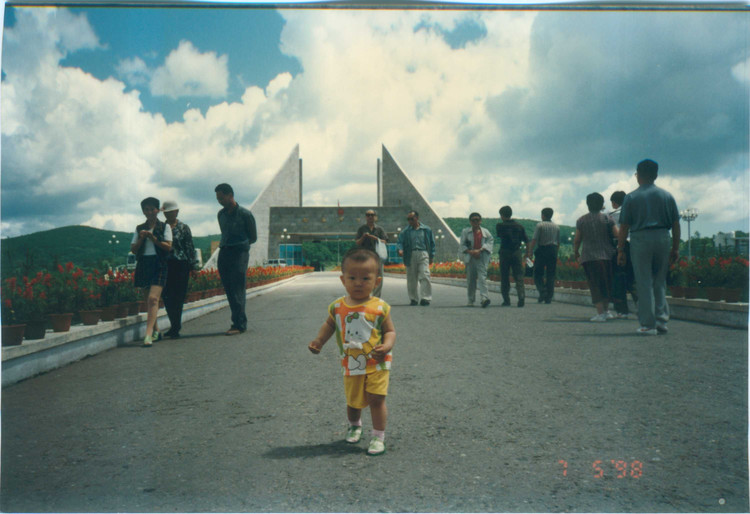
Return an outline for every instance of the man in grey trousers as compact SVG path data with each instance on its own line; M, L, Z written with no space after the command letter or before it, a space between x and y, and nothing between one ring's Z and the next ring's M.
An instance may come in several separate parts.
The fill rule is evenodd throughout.
M620 215L620 228L618 238L617 257L618 265L623 266L626 260L624 247L630 233L630 251L638 294L638 317L640 325L637 332L642 335L666 334L669 310L666 298L666 278L670 263L676 261L679 255L680 229L679 214L675 200L670 193L658 187L654 183L658 175L658 163L648 159L638 163L636 175L639 188L625 196Z
M235 201L232 187L228 184L219 184L215 189L217 200L222 207L217 216L221 231L220 247L217 266L227 297L231 312L232 325L225 335L235 335L247 331L247 317L245 312L246 284L250 245L257 240L257 234L255 220L250 211L242 207Z
M429 226L420 223L418 211L410 211L407 216L408 227L399 234L397 242L398 252L403 258L407 273L407 291L410 298L410 305L416 305L429 306L432 298L430 266L433 261L435 253L435 243L434 236Z

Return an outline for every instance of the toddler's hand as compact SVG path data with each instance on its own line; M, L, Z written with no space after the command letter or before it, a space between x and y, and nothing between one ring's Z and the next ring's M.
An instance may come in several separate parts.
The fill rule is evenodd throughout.
M385 358L389 350L382 345L378 345L373 348L371 353L371 357L377 361L382 362Z
M317 341L313 341L309 343L308 348L313 354L319 354L321 350L321 346Z

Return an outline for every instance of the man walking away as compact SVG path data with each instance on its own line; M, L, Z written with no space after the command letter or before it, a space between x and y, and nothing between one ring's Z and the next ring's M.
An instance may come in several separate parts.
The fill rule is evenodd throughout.
M629 315L629 309L627 299L627 293L630 292L633 302L637 305L637 294L635 288L634 274L630 252L630 245L629 241L625 241L624 250L626 263L623 267L617 264L617 252L615 252L613 259L613 281L612 296L613 302L616 312L616 317L620 319L627 319ZM616 225L618 230L620 229L619 222L622 204L626 195L625 191L615 191L610 197L611 204L613 209L608 215ZM617 238L613 243L616 248L618 244Z
M500 259L501 291L503 298L502 306L511 306L509 293L510 289L509 273L511 269L515 280L518 299L518 307L523 307L525 303L524 274L522 259L521 244L528 242L525 230L519 223L511 219L512 213L512 208L506 205L499 209L502 222L496 225L496 233L501 243L499 255Z
M221 239L217 266L227 297L231 311L231 317L232 325L225 335L235 335L245 332L247 328L247 317L245 312L246 284L250 245L257 240L256 224L253 216L250 211L240 206L234 199L234 191L230 185L223 183L215 187L216 199L223 208L217 213L218 221L221 231Z
M560 231L558 226L551 221L554 211L548 207L541 210L542 221L537 224L531 241L527 248L526 257L530 258L536 245L534 268L534 279L539 295L538 302L550 304L554 295L554 289L557 259L560 240Z
M638 163L636 175L639 188L625 196L620 216L620 228L618 242L618 265L625 265L625 243L630 232L630 249L638 295L638 317L640 325L637 332L644 335L666 334L669 310L666 298L666 277L670 262L676 261L678 257L680 236L679 211L672 195L654 184L658 174L658 163L648 159Z

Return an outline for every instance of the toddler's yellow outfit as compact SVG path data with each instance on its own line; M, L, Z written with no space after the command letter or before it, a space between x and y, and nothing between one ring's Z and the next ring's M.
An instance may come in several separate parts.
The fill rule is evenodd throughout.
M374 347L382 344L382 324L389 316L390 306L380 298L374 297L362 304L354 306L347 305L343 296L329 305L328 311L335 324L335 333L342 366L347 403L351 407L361 409L368 406L364 392L386 396L392 359L392 351L387 353L383 360L379 361L372 357L371 352Z

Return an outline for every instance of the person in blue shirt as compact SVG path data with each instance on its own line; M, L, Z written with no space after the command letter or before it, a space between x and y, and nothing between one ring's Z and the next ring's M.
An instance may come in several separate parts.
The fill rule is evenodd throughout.
M218 221L221 231L220 246L217 267L226 293L230 308L232 325L225 335L235 335L247 331L247 319L245 308L247 271L249 260L250 245L256 242L257 236L255 219L250 211L242 207L235 201L233 188L228 184L224 183L216 186L215 190L217 201L223 208L217 213Z
M407 289L411 305L429 306L432 299L430 266L433 261L435 253L435 243L432 230L426 225L420 223L418 211L410 211L407 216L409 226L399 234L397 244L399 256L403 257L407 272Z

